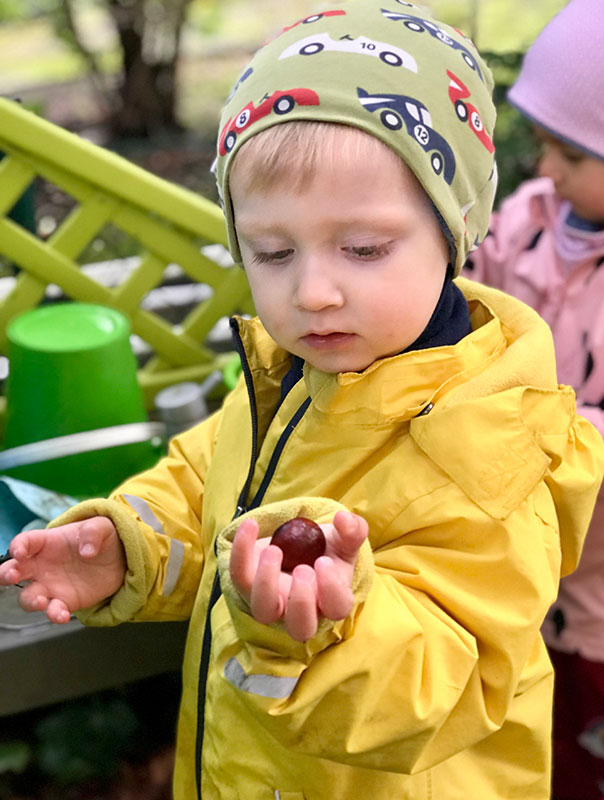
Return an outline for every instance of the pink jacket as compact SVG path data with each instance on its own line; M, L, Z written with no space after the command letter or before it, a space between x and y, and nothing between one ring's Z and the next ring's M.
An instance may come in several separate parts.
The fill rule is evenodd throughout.
M562 203L548 178L526 181L493 215L489 234L467 263L466 276L500 289L522 300L539 312L551 328L555 345L559 382L574 386L577 396L578 413L590 420L604 437L604 233L591 234L587 255L576 255L572 260L559 254L569 250L560 243L560 215ZM557 649L579 653L589 660L604 661L604 490L601 490L579 567L574 573L562 580L557 601L544 624L543 633L549 645Z

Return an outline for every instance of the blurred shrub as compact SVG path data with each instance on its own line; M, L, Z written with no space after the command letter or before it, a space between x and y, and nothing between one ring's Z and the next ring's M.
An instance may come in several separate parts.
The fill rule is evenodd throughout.
M0 743L0 775L10 772L19 773L24 771L31 757L31 749L27 742L16 739L11 739Z
M56 0L0 0L0 20L5 21L10 21L28 19L32 19L46 14L54 9L56 5Z
M134 683L4 718L0 736L0 800L55 800L59 798L77 800L98 800L102 797L130 797L139 795L118 793L117 789L130 771L140 765L144 773L153 757L168 748L168 755L173 749L181 684L180 674L174 671ZM158 798L141 787L140 797Z
M116 772L121 756L127 748L138 728L138 721L134 712L124 700L116 697L108 699L95 695L80 701L64 705L38 723L35 732L38 740L37 749L38 766L57 783L65 786L94 778L111 776Z

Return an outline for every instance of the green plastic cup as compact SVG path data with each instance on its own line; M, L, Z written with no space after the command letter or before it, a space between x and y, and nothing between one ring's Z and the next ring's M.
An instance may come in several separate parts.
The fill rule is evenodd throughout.
M12 320L7 327L9 370L6 393L7 409L4 445L6 449L80 432L147 420L143 396L137 380L137 364L130 345L130 326L125 316L114 309L92 304L71 302L40 307L22 314ZM106 494L125 478L155 462L159 455L157 446L150 442L141 442L77 454L18 467L8 471L12 476L77 497Z

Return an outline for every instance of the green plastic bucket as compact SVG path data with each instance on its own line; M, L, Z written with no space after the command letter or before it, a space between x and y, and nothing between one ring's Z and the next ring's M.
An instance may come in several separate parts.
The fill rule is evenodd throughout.
M15 317L7 327L9 370L6 393L7 407L4 448L12 448L79 432L145 421L147 417L142 393L137 380L137 364L130 345L130 326L125 316L116 310L97 305L74 302L43 306ZM156 444L146 441L71 455L18 467L7 471L14 477L75 496L105 495L123 479L155 462L159 454Z
M223 380L226 387L229 391L235 388L240 374L242 370L240 358L238 354L235 354L225 365L223 369Z

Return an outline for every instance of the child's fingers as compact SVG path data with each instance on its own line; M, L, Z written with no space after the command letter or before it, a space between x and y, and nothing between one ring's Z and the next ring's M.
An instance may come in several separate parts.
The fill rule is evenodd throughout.
M230 556L230 571L233 582L239 591L247 597L250 595L254 579L256 568L254 556L254 550L258 534L258 525L254 520L249 519L242 522L235 535Z
M46 610L46 615L50 621L56 624L66 624L71 618L71 614L66 604L58 598L53 598L48 603Z
M111 520L105 517L93 517L74 524L78 525L78 532L77 536L78 544L78 551L80 556L86 559L93 558L99 554L105 541L116 532L115 527Z
M314 568L317 578L317 595L319 609L324 616L333 620L338 620L346 618L353 607L354 597L351 587L342 580L341 574L330 557L322 557L315 561Z
M45 611L49 603L49 599L47 589L40 583L36 581L32 581L19 593L19 603L22 609L28 612Z
M334 517L333 523L338 535L335 547L338 556L347 561L353 563L356 559L358 551L361 546L368 535L369 530L366 520L362 517L353 513L344 511L338 511Z
M281 550L274 546L269 546L263 550L260 556L255 577L251 591L250 608L253 617L264 624L269 624L278 620L283 616L284 606L280 591L280 580L283 555Z
M29 576L25 575L18 562L13 559L11 559L0 566L0 586L12 586L20 581L27 580Z
M48 532L43 530L32 530L18 534L12 540L9 548L11 556L18 561L22 561L32 557L39 553L44 546Z
M316 633L318 623L316 587L316 578L313 568L306 565L299 565L293 570L291 587L285 611L285 623L287 631L293 639L303 642L308 640Z

